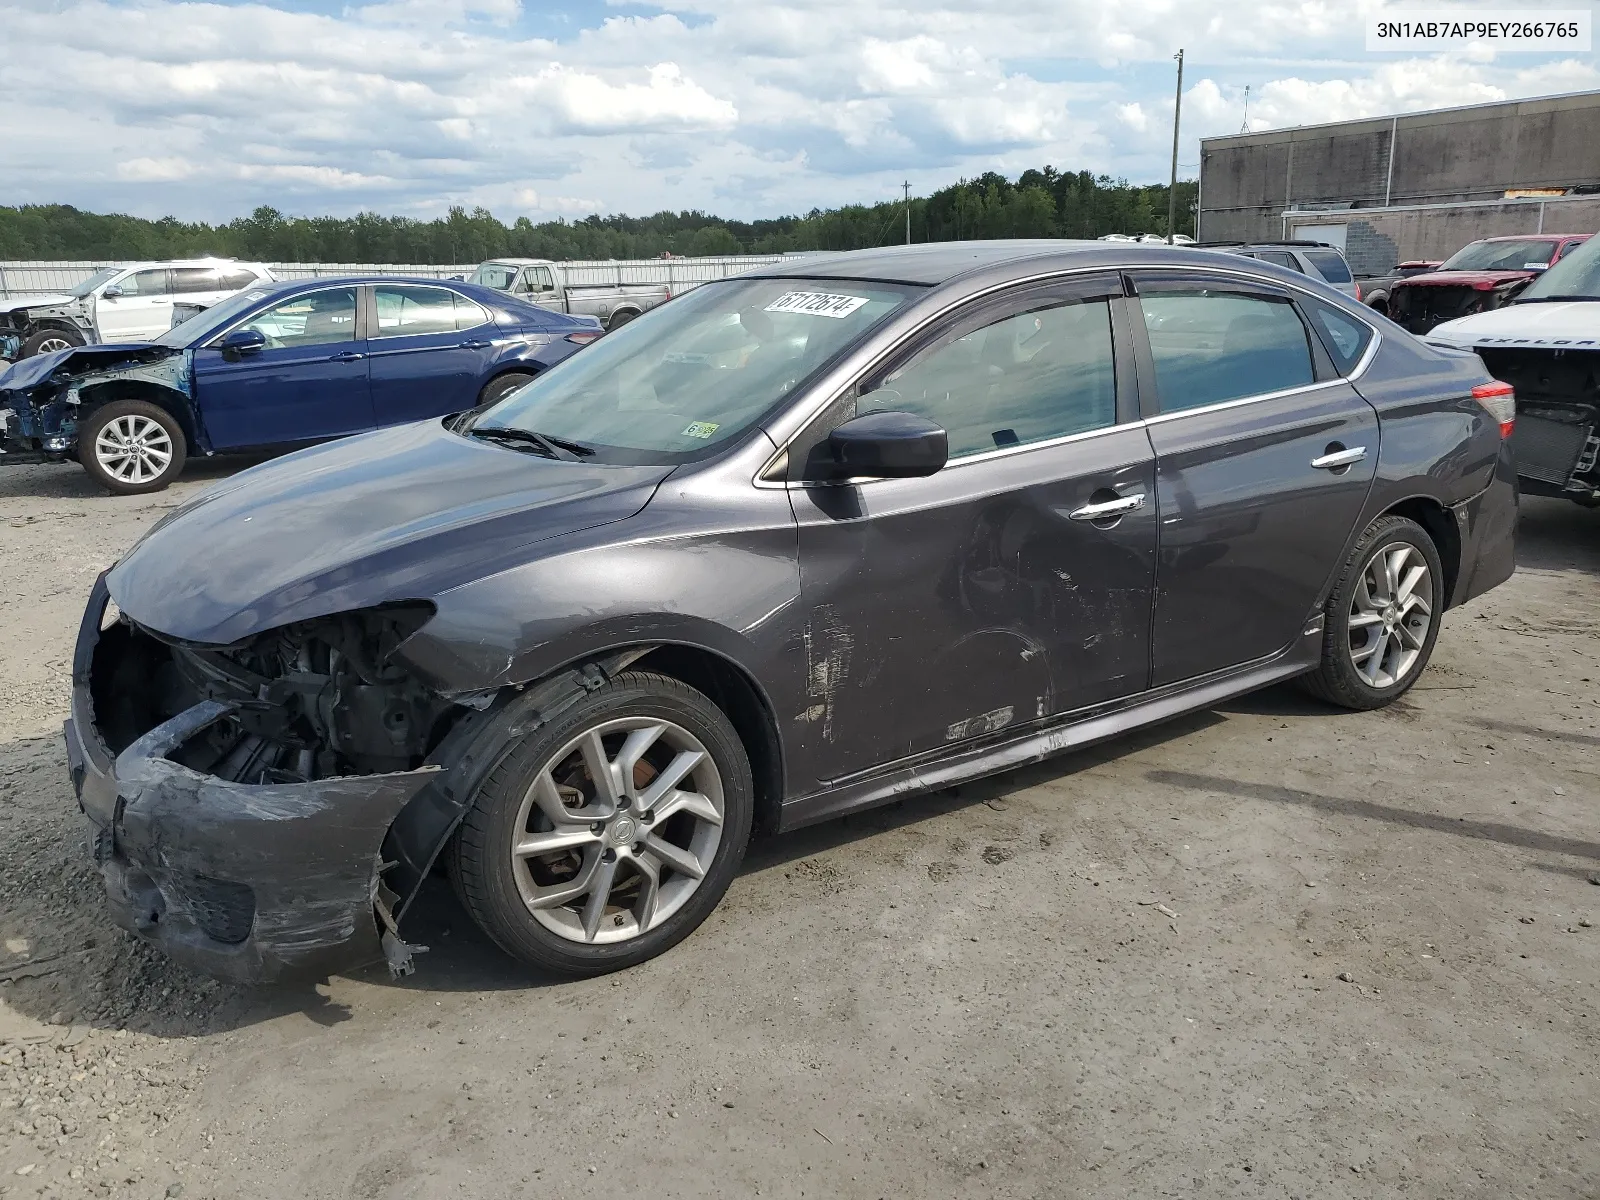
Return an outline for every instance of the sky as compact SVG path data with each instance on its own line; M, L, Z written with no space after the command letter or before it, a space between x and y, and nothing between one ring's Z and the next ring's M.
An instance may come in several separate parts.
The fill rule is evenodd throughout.
M1362 22L1380 0L410 0L221 0L0 0L1 204L66 202L94 211L220 221L267 203L288 213L440 215L453 205L484 206L506 221L693 208L745 219L897 197L904 180L919 194L992 169L1010 175L1048 163L1142 182L1165 181L1170 164L1175 50L1186 49L1180 175L1198 174L1199 137L1238 132L1246 120L1256 130L1600 87L1595 55L1367 53Z

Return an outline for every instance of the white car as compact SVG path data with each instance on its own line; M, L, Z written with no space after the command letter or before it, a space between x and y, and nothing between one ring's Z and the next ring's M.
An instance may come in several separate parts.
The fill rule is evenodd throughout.
M92 343L113 343L150 340L172 326L175 301L191 308L204 308L248 287L276 279L265 265L212 258L136 263L104 268L65 294L22 297L0 302L0 358L15 359Z
M1515 422L1511 439L1523 492L1562 497L1592 508L1600 505L1600 393L1595 382L1600 376L1600 237L1593 237L1563 257L1505 306L1438 324L1423 339L1433 345L1477 352L1492 375L1515 389Z

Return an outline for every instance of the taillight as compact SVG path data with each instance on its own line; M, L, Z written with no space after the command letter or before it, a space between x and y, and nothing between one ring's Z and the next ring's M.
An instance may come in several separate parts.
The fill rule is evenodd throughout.
M1508 383L1496 381L1475 386L1471 390L1471 395L1499 424L1500 434L1503 440L1511 437L1515 419L1515 403L1514 388Z
M1354 285L1355 296L1354 297L1357 302L1361 302L1363 294L1358 281Z
M580 345L587 345L603 336L603 330L593 330L591 331L580 331L572 333L566 336L565 340Z

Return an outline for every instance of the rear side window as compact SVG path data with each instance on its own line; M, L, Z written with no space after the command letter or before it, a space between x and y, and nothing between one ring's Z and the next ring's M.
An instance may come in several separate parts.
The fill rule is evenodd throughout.
M1292 304L1284 299L1194 288L1144 290L1140 298L1163 412L1181 411L1311 384L1314 380L1313 360L1307 330Z
M1334 284L1346 284L1352 282L1352 276L1344 257L1336 251L1323 249L1304 250L1305 257L1317 270L1327 282Z
M228 268L220 272L221 278L218 286L221 291L238 291L250 286L256 282L258 278L255 272L246 268Z
M1373 331L1364 323L1329 305L1308 300L1304 302L1314 328L1341 374L1348 374L1360 361L1373 337Z
M1299 264L1291 254L1283 251L1272 251L1263 250L1255 252L1255 258L1304 274Z
M457 329L455 292L440 288L381 286L375 289L375 305L379 337L422 335L453 332Z
M219 290L218 273L215 269L205 268L174 268L172 272L172 291L177 294L199 294L213 292Z

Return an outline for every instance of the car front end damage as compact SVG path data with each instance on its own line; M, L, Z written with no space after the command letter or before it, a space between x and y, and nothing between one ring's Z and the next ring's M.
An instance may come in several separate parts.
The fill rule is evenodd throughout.
M1390 291L1388 309L1390 318L1414 334L1425 335L1441 323L1499 309L1517 297L1536 276L1532 273L1489 272L1438 272L1396 281Z
M191 428L195 428L189 353L156 344L81 347L37 356L13 365L0 376L0 462L63 461L75 453L81 413L86 402L155 394L189 418Z
M189 967L242 984L315 977L385 959L395 974L410 973L415 948L401 939L399 923L483 774L515 739L604 682L623 660L586 665L525 689L447 697L422 682L395 651L433 614L429 604L399 604L304 621L255 635L233 646L204 646L165 637L118 613L102 575L86 608L74 658L72 708L64 729L71 775L115 922Z
M41 330L53 328L74 333L80 340L93 343L99 340L95 316L95 300L91 294L83 296L40 296L13 301L0 307L0 359L17 360L25 343Z

